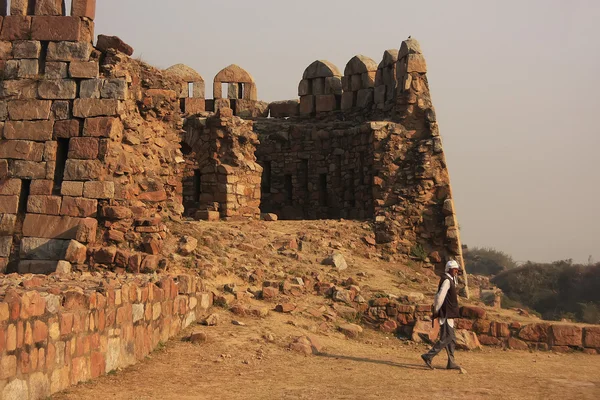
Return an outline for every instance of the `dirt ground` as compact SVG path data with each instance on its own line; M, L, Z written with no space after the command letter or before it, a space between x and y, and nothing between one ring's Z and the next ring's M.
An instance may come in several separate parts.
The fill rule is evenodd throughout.
M438 369L432 371L424 368L419 356L427 347L396 339L377 332L367 331L358 340L350 340L335 331L316 335L323 346L322 353L308 356L288 350L288 345L295 338L315 331L309 319L296 318L292 323L287 315L273 314L266 319L240 318L221 310L220 324L214 327L194 326L185 331L198 330L208 333L208 342L198 345L187 342L181 338L173 340L139 364L89 383L80 385L51 397L56 400L77 399L310 399L318 398L339 399L427 399L431 398L492 399L600 399L600 357L581 354L565 355L541 352L507 351L493 349L471 352L458 352L457 359L466 370L467 374L444 370L445 358L442 354L433 362ZM231 323L233 318L247 325L237 326Z

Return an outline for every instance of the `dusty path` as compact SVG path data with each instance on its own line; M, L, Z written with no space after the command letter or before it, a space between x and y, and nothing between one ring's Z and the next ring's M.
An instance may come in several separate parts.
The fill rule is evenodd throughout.
M493 349L476 352L459 352L458 359L468 372L465 376L454 371L423 369L418 357L425 347L399 341L374 332L368 332L358 341L348 340L336 332L319 337L327 355L305 356L285 349L293 337L305 334L311 327L298 320L289 325L286 315L274 315L264 320L241 318L248 326L230 325L231 315L225 312L218 327L194 327L208 333L210 341L200 346L175 339L142 363L120 372L68 390L53 397L58 400L74 399L396 399L460 398L465 399L600 399L600 357L581 354L563 355L539 352L534 353ZM445 360L439 357L434 364L442 368ZM264 339L270 334L275 340L270 342Z

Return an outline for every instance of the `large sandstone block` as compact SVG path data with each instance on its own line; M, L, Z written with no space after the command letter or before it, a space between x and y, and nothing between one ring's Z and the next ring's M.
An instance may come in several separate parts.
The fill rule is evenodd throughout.
M22 259L33 260L63 260L66 254L67 249L69 245L69 240L61 240L45 238L25 237L20 241L20 256Z
M38 93L41 98L44 99L60 100L65 99L75 99L77 95L77 83L73 80L60 79L58 80L45 80L41 81L38 87Z
M307 79L304 79L300 81L298 88L298 96L299 96L311 95L311 81Z
M289 100L287 101L281 101L270 103L269 108L271 117L276 118L281 118L295 116L299 114L299 100Z
M18 212L19 196L15 195L11 196L0 196L0 213L15 214Z
M37 260L24 260L19 262L17 269L18 273L23 274L50 274L56 271L58 263L57 261Z
M186 114L197 114L205 111L205 99L201 98L185 98L184 100L183 98L184 104L184 110Z
M43 41L52 41L56 42L61 41L71 41L76 42L82 40L83 42L90 34L85 32L86 26L79 17L71 17L63 16L59 17L53 16L36 16L32 18L31 33L31 39Z
M109 79L105 80L102 86L101 91L101 98L106 99L113 99L124 100L127 98L128 88L126 80L118 78L119 79Z
M25 179L46 179L47 162L39 162L20 160L16 160L12 165L10 170L10 174L14 177Z
M80 92L79 97L83 99L100 99L101 95L101 90L104 84L105 79L92 78L94 79L89 79L81 81L80 86Z
M584 347L589 348L593 348L600 349L600 327L596 326L589 326L584 328L583 329L583 343Z
M301 96L300 99L300 106L299 111L301 115L308 115L314 112L315 110L315 96L309 95L305 96Z
M64 0L35 0L35 15L40 16L62 16L66 15L64 7Z
M372 87L368 89L362 89L358 91L357 98L357 107L364 108L370 108L373 104L374 100L373 91Z
M98 181L89 181L84 183L84 197L88 198L101 199L109 199L114 198L115 193L114 182Z
M337 101L335 95L331 94L332 95L319 95L315 96L316 98L316 112L328 112L336 110L337 106Z
M18 61L17 76L19 78L37 78L39 74L39 65L38 60L23 59Z
M12 236L6 236L4 237L0 237L0 257L4 258L9 257L12 249Z
M97 220L92 218L77 218L66 216L53 216L37 214L27 214L23 224L23 235L26 237L35 237L61 239L74 239L84 243L92 241L95 237L97 226Z
M87 247L75 240L71 240L68 245L64 259L69 262L75 264L81 264L85 262L87 257Z
M104 116L115 116L119 114L120 110L120 101L115 99L77 99L74 101L73 114L75 117L84 118Z
M69 66L69 73L70 77L75 78L86 78L90 79L93 78L97 78L99 74L99 66L97 61L72 61Z
M72 119L70 120L66 120L56 121L54 125L54 130L53 134L54 138L70 138L74 137L79 136L80 132L80 125L81 125L79 120Z
M72 137L69 142L69 146L68 159L88 159L93 160L97 159L99 150L99 142L97 138L91 137Z
M52 139L53 125L53 121L6 121L4 129L4 139L18 139L38 141L47 141Z
M71 16L84 17L94 20L96 11L96 0L72 0L71 12Z
M47 54L47 61L64 61L68 62L75 61L88 61L93 48L90 43L84 42L77 42L62 41L58 42L50 42Z
M356 93L354 92L344 92L342 95L341 105L341 109L344 110L348 110L355 106L355 101Z
M37 59L40 57L41 49L41 41L25 40L22 41L17 41L13 43L13 57L16 59Z
M37 98L37 91L38 81L31 79L21 79L17 80L0 80L0 91L4 97L8 98L9 97L15 99L33 99Z
M15 195L19 195L21 190L22 181L19 179L6 179L4 180L0 180L0 195L6 196Z
M72 197L66 196L63 197L62 206L60 212L61 215L76 217L96 217L97 214L98 204L97 200L79 197Z
M117 138L121 136L123 132L123 126L119 118L107 117L100 117L96 118L87 118L84 123L83 136L100 137L113 138Z
M31 29L31 17L23 15L11 14L11 16L7 16L3 18L2 29L0 35L0 39L9 41L20 40L26 40L30 39Z
M133 55L134 49L130 46L124 42L118 37L114 36L98 35L98 38L96 46L97 49L105 53L109 49L114 49L125 54L129 56Z
M15 159L41 162L42 161L44 150L44 144L32 141L18 140L2 140L0 143L0 158L11 159Z
M50 113L52 102L47 100L38 100L30 99L28 100L12 100L7 103L9 117L13 120L48 120L50 117Z
M550 335L550 325L546 323L535 323L524 326L519 332L519 338L526 341L548 343Z
M29 9L29 7L31 0L11 0L9 10L10 8L10 15L13 16L23 16L28 15Z
M47 62L45 68L45 77L48 79L64 79L68 77L68 63L64 62Z
M59 215L61 207L62 197L58 196L40 195L29 195L27 203L27 212L32 213L54 215Z
M552 325L550 329L551 334L550 339L552 346L577 346L581 347L583 342L582 343L583 333L582 328L577 326L571 325Z
M71 181L65 181L62 183L61 190L61 195L66 196L77 197L81 197L83 194L83 187L84 183L83 182Z
M71 116L70 114L71 106L69 101L54 101L51 110L53 116L55 120L65 120L70 118Z
M70 159L66 161L64 176L64 180L77 181L97 180L102 175L103 169L102 163L98 160L72 160Z
M30 195L51 195L53 190L54 182L51 180L35 180L31 182L30 189Z

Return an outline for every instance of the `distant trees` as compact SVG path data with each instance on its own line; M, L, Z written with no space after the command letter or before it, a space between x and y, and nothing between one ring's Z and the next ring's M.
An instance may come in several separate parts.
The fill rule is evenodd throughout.
M479 275L493 276L510 269L516 268L517 265L511 256L502 251L491 248L482 248L476 247L469 249L465 247L463 250L463 255L467 271L472 274Z

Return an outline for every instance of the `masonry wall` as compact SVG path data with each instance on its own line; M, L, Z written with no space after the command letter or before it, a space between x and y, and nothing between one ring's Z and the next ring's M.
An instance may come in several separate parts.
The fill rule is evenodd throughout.
M316 219L339 218L366 219L373 217L372 177L373 163L373 133L368 124L358 125L352 122L307 122L291 120L286 121L272 120L258 120L253 127L259 135L260 142L256 153L259 163L263 168L261 206L261 211L265 213L274 213L283 219Z
M140 361L161 343L166 341L194 322L212 305L212 294L207 293L201 281L194 277L185 275L162 278L154 284L149 277L137 276L88 279L84 281L68 281L54 277L29 276L6 278L3 287L10 279L10 285L0 301L0 399L44 399L54 393Z

